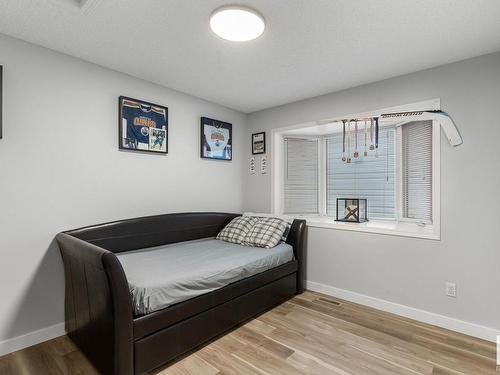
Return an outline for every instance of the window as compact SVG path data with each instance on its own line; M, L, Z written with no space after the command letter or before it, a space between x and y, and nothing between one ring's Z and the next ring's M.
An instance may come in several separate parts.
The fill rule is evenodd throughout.
M401 183L402 195L401 210L400 214L402 218L428 222L432 222L432 121L421 121L407 123L398 128L398 137L401 150Z
M380 131L379 149L366 157L362 156L364 150L361 146L361 156L357 158L352 158L352 162L348 164L342 161L343 137L341 133L326 137L326 193L327 207L326 212L328 216L336 217L336 198L366 198L368 205L368 217L374 219L396 219L395 188L395 128L385 128Z
M284 188L285 192L284 197L284 214L319 214L319 186L318 139L305 139L285 138L285 165Z
M330 220L336 217L336 198L366 198L368 206L369 227L374 228L379 223L394 223L409 228L426 226L427 230L433 231L432 225L435 200L434 194L439 194L433 182L433 173L436 166L433 162L433 154L439 145L434 144L434 138L439 136L439 124L432 120L405 122L398 121L381 124L379 135L378 149L368 152L368 156L364 156L364 135L360 128L358 149L359 157L355 158L351 156L351 163L347 163L342 160L343 152L343 133L339 132L338 124L328 132L318 135L318 128L309 132L314 135L300 137L287 135L282 138L283 142L284 171L282 183L277 183L283 193L280 213L284 214L305 215L312 218ZM351 139L351 155L354 149L354 140ZM303 134L309 131L305 128L298 130ZM429 234L428 238L437 238Z

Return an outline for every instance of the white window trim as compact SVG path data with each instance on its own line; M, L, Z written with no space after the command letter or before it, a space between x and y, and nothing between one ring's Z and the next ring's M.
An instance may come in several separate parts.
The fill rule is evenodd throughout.
M306 219L307 225L311 227L372 233L436 240L441 240L440 193L440 162L441 128L439 121L433 120L432 169L433 180L432 185L433 203L432 210L433 220L432 225L421 226L413 220L373 220L363 223L353 223L337 222L332 218L326 216L326 183L326 147L319 147L320 153L320 171L319 175L320 185L319 197L320 209L320 215L293 216ZM285 133L291 130L309 127L314 127L325 122L319 121L310 122L272 130L271 137L272 154L274 162L271 167L271 197L272 213L278 217L291 218L283 214L284 170L284 136L291 137ZM355 118L372 117L382 113L431 110L441 110L440 99L434 99L426 101L354 114L345 115L339 118ZM401 183L397 180L397 212L399 218L401 195ZM396 170L396 179L400 180L401 170ZM325 136L319 142L325 142ZM399 165L399 161L397 160L396 169Z

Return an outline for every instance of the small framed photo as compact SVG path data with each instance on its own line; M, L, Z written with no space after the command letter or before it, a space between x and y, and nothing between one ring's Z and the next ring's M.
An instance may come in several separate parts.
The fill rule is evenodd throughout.
M201 158L220 160L232 160L232 124L222 121L212 119L205 117L201 117L200 151Z
M258 132L260 133L256 133L252 134L252 154L254 155L261 154L265 154L266 152L265 137L265 132Z
M168 108L160 105L127 97L119 96L119 149L134 151L167 154L168 152Z

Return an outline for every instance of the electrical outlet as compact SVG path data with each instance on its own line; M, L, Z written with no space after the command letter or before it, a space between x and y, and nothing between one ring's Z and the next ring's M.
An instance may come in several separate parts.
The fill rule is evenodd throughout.
M452 282L446 282L446 287L445 292L447 296L456 298L457 296L457 288L456 283Z

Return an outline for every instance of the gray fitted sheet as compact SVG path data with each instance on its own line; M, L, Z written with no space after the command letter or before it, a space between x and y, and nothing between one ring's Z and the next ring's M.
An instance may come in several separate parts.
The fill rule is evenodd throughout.
M128 281L135 314L142 315L162 309L168 306L223 287L231 283L259 273L293 260L293 249L289 244L281 243L270 249L244 246L213 239L205 239L194 241L190 241L116 254L122 265Z

